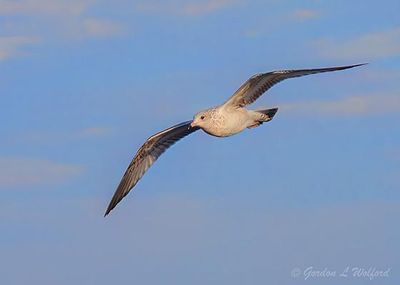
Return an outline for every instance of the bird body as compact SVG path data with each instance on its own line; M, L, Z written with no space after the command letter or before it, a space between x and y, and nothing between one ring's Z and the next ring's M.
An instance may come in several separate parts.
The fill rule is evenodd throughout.
M176 125L149 137L139 150L128 167L110 202L105 214L106 215L122 200L137 183L144 174L161 155L165 150L184 137L200 129L210 135L218 137L227 137L241 132L247 128L253 128L271 120L277 112L277 108L262 110L248 110L244 107L249 105L259 98L262 94L274 85L283 80L312 74L342 70L364 65L358 63L357 65L312 69L290 70L283 70L257 74L253 76L240 86L238 90L223 104L197 113L192 120Z
M208 134L218 137L226 137L234 135L241 132L247 128L252 128L272 119L267 115L258 111L248 110L245 108L221 105L204 111L197 114L191 124L191 127L199 127Z
M199 127L208 134L218 137L225 137L230 136L239 132L244 129L243 125L244 125L247 119L247 115L244 111L240 110L235 110L227 109L223 105L198 113L194 118L190 127Z

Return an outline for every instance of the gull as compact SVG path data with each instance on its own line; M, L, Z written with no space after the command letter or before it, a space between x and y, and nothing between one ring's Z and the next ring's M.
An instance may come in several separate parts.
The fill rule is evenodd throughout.
M239 133L248 128L254 128L272 120L278 109L274 108L262 110L249 110L244 108L255 101L272 86L286 79L319 73L343 70L356 67L365 64L354 64L356 65L311 69L287 70L282 70L256 74L243 83L235 93L223 104L198 112L191 121L187 121L176 125L162 131L148 138L138 151L129 165L112 198L106 211L104 216L107 216L114 208L130 191L142 177L145 173L165 151L179 140L200 129L210 135L217 137L228 137Z

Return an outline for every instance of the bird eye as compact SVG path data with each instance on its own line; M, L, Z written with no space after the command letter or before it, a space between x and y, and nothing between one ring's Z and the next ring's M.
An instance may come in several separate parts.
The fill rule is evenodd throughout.
M205 116L201 116L200 119L203 120L204 120Z

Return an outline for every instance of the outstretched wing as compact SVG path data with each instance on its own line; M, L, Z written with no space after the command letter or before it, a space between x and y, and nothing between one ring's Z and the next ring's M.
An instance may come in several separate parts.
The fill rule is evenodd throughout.
M138 182L144 174L161 155L166 150L175 143L184 137L194 132L200 128L196 127L190 127L191 121L188 121L174 126L149 137L139 150L128 167L105 213L105 216L109 214L112 209L121 201Z
M226 106L239 107L243 107L252 103L256 100L265 92L274 85L286 79L290 78L299 77L312 74L342 70L364 65L365 64L359 64L355 65L335 67L314 69L292 70L286 70L276 71L265 73L257 74L253 76L244 83L225 103Z

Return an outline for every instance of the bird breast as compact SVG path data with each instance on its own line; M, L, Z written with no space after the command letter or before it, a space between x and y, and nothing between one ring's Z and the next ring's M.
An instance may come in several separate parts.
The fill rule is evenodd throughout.
M226 137L231 136L238 133L242 131L246 128L248 119L248 115L246 110L225 110L217 109L212 115L210 119L202 128L205 132L213 136L220 137Z

